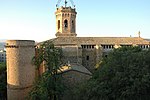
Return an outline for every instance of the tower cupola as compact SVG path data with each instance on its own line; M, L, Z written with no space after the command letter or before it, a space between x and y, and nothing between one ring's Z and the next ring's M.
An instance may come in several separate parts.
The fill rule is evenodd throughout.
M56 14L56 37L75 37L76 35L76 13L77 15L76 9L70 6L67 6L67 1L65 0L65 6L62 6L56 9L55 16Z

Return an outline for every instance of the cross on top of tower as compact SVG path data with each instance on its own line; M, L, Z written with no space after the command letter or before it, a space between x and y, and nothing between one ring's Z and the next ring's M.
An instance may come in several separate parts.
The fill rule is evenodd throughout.
M67 7L68 1L70 1L70 2L72 6L72 7L76 8L75 7L73 0L70 0L66 1L68 0L64 0L65 7ZM62 0L58 0L56 6L58 8Z

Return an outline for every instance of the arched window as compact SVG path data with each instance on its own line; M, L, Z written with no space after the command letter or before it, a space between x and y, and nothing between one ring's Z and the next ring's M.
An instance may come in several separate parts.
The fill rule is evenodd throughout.
M72 21L72 32L76 31L75 30L75 24L73 20Z
M68 28L68 21L66 20L64 20L64 27L67 28Z
M60 20L58 20L58 31L60 28Z
M74 28L74 21L72 19L72 28Z

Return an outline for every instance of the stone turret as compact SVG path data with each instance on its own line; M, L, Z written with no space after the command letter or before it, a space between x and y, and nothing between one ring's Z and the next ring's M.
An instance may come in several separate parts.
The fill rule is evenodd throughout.
M35 54L35 47L34 49L35 42L30 40L10 40L6 41L6 46L7 64L7 99L10 100L24 100L31 88L33 84L35 77L35 68L31 63L32 59Z
M56 18L56 37L75 37L76 35L76 16L77 12L76 12L75 8L67 7L61 7L56 9L58 10L55 12Z

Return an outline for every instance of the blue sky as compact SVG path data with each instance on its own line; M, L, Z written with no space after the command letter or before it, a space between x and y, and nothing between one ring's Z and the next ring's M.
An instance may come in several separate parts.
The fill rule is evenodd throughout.
M92 37L100 36L98 37L108 37L106 36L113 37L129 37L130 35L133 37L137 37L138 35L138 31L141 31L141 37L146 38L150 38L150 0L74 0L75 6L76 4L77 16L77 35L79 36ZM55 32L56 34L55 27L55 17L54 13L56 9L55 5L56 7L57 0L0 0L0 39L21 39L30 40L41 41L46 40L51 38L55 38ZM61 5L60 3L61 6L64 0L62 0Z

